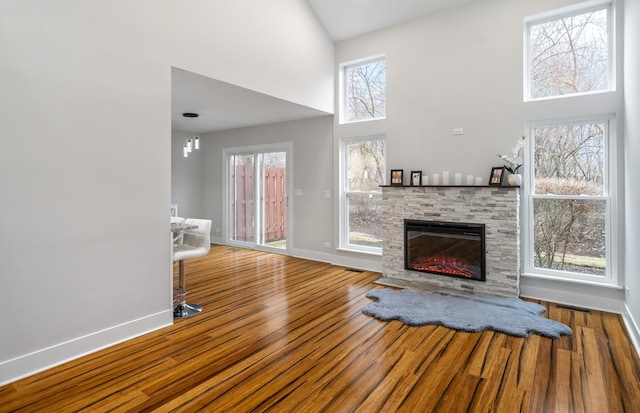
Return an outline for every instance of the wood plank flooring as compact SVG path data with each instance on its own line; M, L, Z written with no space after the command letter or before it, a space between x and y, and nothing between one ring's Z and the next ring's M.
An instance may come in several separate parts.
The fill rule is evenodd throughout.
M524 339L493 332L463 333L436 326L408 327L398 322L383 323L362 314L361 309L370 302L364 294L372 288L384 288L373 283L381 274L370 272L357 272L341 267L284 256L214 245L208 256L186 262L188 301L204 305L203 313L191 319L177 320L174 325L67 363L0 388L0 412L199 412L640 412L640 362L626 335L620 316L596 311L582 312L542 301L550 318L566 323L574 330L574 335L554 340L534 335Z

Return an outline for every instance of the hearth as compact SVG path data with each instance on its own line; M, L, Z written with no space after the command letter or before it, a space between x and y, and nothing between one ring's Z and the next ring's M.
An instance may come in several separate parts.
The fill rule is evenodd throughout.
M451 276L471 280L486 281L485 260L485 224L414 220L404 219L404 237L405 269L407 270Z

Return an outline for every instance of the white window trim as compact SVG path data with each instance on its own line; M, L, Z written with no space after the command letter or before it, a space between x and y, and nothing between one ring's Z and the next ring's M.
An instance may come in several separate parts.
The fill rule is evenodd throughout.
M385 153L383 179L383 185L386 184L386 142L384 134L375 134L373 135L343 138L340 139L340 152L339 156L340 160L339 173L340 173L339 192L339 245L338 250L352 252L356 252L380 256L382 255L382 247L374 247L349 244L349 232L348 215L347 194L372 194L382 197L382 190L376 191L347 191L346 188L348 187L346 166L347 164L347 153L346 148L349 143L360 141L366 141L378 139L382 141L385 147Z
M618 277L620 257L618 251L620 235L616 232L619 227L617 196L617 172L618 168L617 151L616 115L611 113L601 115L561 118L552 120L529 122L527 129L528 136L532 137L534 128L602 121L606 123L606 135L605 158L606 166L603 196L588 196L583 199L605 199L607 208L605 222L606 275L602 276L576 273L564 271L538 268L534 266L534 252L533 210L532 203L534 198L550 198L548 196L532 194L534 177L534 139L528 139L527 149L525 154L526 176L523 192L523 213L524 223L523 228L524 254L523 276L546 279L577 282L586 284L616 287L620 285ZM553 196L552 198L563 198L560 196Z
M524 102L532 102L559 99L570 97L607 93L616 91L616 44L615 35L616 31L615 22L615 0L591 0L584 2L572 5L526 17L524 20L524 25L523 48L524 52L523 73L523 92ZM602 9L607 9L607 13L608 45L609 49L608 58L608 70L607 77L608 87L602 90L535 98L531 98L531 88L529 70L531 58L529 44L530 26L533 24L538 24L560 19L577 14L587 13Z
M386 115L383 117L367 119L361 119L353 121L348 121L346 118L346 101L347 93L346 86L347 88L345 72L348 68L362 65L379 61L385 61L386 66L386 56L384 53L370 56L365 58L348 61L340 64L338 71L339 97L338 95L339 103L338 120L340 125L377 121L386 119Z

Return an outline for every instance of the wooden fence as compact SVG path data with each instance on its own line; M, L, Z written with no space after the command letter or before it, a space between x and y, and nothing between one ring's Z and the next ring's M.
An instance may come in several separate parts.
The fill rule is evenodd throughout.
M232 207L235 212L235 226L232 218L232 228L235 228L235 241L255 242L255 203L260 201L255 199L254 182L254 167L250 165L236 165L235 174L231 177ZM264 219L265 243L284 239L286 234L286 215L285 206L286 173L284 167L267 167L265 172L263 192L264 200Z

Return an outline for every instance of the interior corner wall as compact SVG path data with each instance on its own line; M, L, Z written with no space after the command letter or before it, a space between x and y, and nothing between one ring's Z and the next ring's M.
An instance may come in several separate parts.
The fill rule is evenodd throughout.
M171 204L178 204L178 215L185 218L200 218L205 216L203 190L203 169L204 157L202 149L192 151L186 159L183 155L183 146L187 138L188 132L172 130L171 171Z
M485 0L471 2L382 30L336 43L336 65L381 54L386 56L387 104L387 119L342 125L337 115L334 125L335 148L341 138L384 134L387 154L386 169L421 170L424 176L444 171L488 177L491 168L503 164L495 155L511 150L519 136L529 134L525 127L530 121L557 118L556 105L561 105L567 116L578 116L587 113L602 113L602 99L610 112L621 112L622 91L596 95L578 102L568 99L547 106L532 102L523 102L523 35L525 17L575 4L581 0L543 0L532 2L504 0ZM541 282L522 276L521 291L554 292L567 299L579 298L588 301L603 295L602 305L613 304L618 312L624 303L621 291L610 292L598 287L583 290L584 295L574 295L574 284L566 283L559 285ZM453 129L463 128L463 135L453 135ZM339 103L338 86L336 88L336 107ZM339 158L336 149L334 163Z
M187 1L173 0L172 63L176 67L234 85L333 114L333 82L334 44L305 0L279 0L263 1L241 0L193 0Z
M0 385L81 355L171 323L171 238L169 230L170 182L170 131L171 63L166 49L170 7L168 0L118 0L97 2L20 0L0 2L0 41L2 92L0 96L0 190L2 196L0 220L0 280L3 309L0 314Z
M332 115L314 118L231 130L205 134L202 138L202 148L204 159L204 172L203 187L205 216L212 220L212 236L220 242L224 242L224 167L223 150L229 148L245 147L278 143L293 142L293 188L301 190L301 196L288 195L293 221L293 231L289 233L292 242L290 246L292 255L321 261L331 261L331 249L325 247L324 242L331 242L333 236L332 215L333 194L331 190L334 171L332 164ZM326 191L330 191L331 197L325 198Z
M626 209L625 224L626 230L625 234L626 302L626 315L628 324L634 329L636 349L640 352L640 257L638 253L640 247L640 217L637 212L640 204L640 165L638 161L640 157L640 51L638 47L640 43L640 0L624 0L624 57L625 65L624 69L625 131L625 199Z
M469 3L372 33L336 43L336 64L385 53L387 69L387 116L385 120L347 124L340 124L336 115L335 138L385 133L387 145L387 169L421 170L426 174L444 171L488 177L491 167L502 163L495 155L510 150L522 134L527 115L523 103L523 20L526 16L560 7L577 1L563 0L544 0L533 2L516 2L509 0L482 0ZM463 128L463 135L452 135L453 128ZM340 104L336 90L336 105Z

